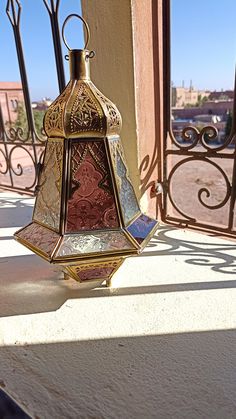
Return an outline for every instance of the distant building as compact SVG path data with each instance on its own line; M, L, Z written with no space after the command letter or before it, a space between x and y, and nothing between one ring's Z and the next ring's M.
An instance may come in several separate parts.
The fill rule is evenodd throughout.
M213 101L222 101L233 100L234 98L234 92L233 90L229 90L223 91L223 90L221 91L217 91L211 92L208 98L208 100Z
M48 109L48 107L52 104L52 100L49 98L44 98L40 101L37 101L32 103L32 106L33 110L37 110L44 111Z
M199 101L199 98L208 97L211 93L209 91L201 90L197 90L192 87L191 84L189 88L181 87L172 87L172 106L176 108L180 108L185 107L188 105L193 106Z
M233 111L233 100L228 100L226 101L207 101L203 103L201 107L177 108L172 108L172 111L173 119L188 119L192 120L195 117L199 115L216 115L221 116L221 119L226 121L228 113Z
M202 113L214 114L222 116L223 118L224 119L229 112L233 110L233 99L230 99L226 100L210 100L205 102L202 106Z
M0 103L4 122L8 122L10 123L14 122L17 118L17 111L19 103L24 101L22 86L23 85L19 82L0 82Z

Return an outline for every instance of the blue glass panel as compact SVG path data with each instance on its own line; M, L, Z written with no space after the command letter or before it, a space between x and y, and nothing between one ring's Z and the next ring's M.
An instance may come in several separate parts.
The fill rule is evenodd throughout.
M156 225L157 224L157 220L152 219L147 216L143 214L135 220L127 229L129 232L135 239L138 243L142 243L146 238L148 235Z

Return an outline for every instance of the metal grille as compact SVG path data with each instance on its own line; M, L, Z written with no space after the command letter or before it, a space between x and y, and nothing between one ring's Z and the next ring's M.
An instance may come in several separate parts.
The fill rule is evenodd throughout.
M23 132L22 127L16 128L12 127L7 130L0 104L0 188L22 192L30 194L34 194L36 189L38 173L43 158L45 137L42 129L40 133L36 132L35 124L32 110L31 101L24 55L24 50L21 35L21 22L22 6L20 0L8 0L6 6L6 10L13 32L18 61L23 92L25 109L28 127L27 132ZM65 77L63 63L58 16L60 0L42 0L47 10L50 21L54 50L59 89L61 93L65 86ZM21 160L27 160L26 167L22 164Z
M236 140L236 99L234 98L233 122L230 135L222 141L217 142L218 132L214 126L206 126L200 130L195 127L189 126L184 128L181 134L181 141L174 136L171 125L171 87L170 82L171 78L170 59L170 14L171 0L166 0L163 4L164 62L164 131L162 184L163 190L163 218L165 222L181 226L189 226L204 230L221 232L227 235L235 237L236 233L236 222L234 214L236 191L236 150L235 146Z

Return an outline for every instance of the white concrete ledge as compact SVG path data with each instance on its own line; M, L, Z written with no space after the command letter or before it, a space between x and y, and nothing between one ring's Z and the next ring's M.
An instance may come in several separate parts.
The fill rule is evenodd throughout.
M118 271L112 289L81 290L75 281L64 281L58 270L30 252L12 239L13 231L31 219L32 200L4 193L0 195L0 355L0 385L22 405L33 417L46 418L192 418L232 418L236 416L236 388L235 384L236 368L236 311L235 307L236 289L236 243L218 238L162 226L142 256L128 259Z

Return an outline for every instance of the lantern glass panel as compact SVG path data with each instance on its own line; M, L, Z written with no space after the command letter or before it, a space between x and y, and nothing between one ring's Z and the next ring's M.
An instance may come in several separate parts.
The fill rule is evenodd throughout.
M80 270L78 273L79 277L82 281L87 280L89 280L103 278L105 279L110 277L108 276L111 275L115 268L111 267L103 266L101 263L101 266L91 268L87 269Z
M40 176L39 183L40 186L36 201L33 219L54 229L59 232L60 222L61 194L62 183L63 149L63 139L50 139L47 143L46 148L43 169Z
M66 257L79 254L90 253L116 252L120 250L132 250L136 247L129 241L124 233L120 231L109 231L105 232L103 231L97 232L84 234L68 235L64 236L61 244L57 252L56 258L61 257Z
M135 239L138 243L142 243L155 226L157 223L157 221L152 219L147 216L143 214L135 220L127 229L129 232Z
M92 230L119 227L119 223L116 208L113 188L107 158L104 141L73 141L71 147L71 175L69 191L66 232L77 232L81 230Z
M120 193L120 200L124 218L125 223L127 223L136 216L139 211L139 207L137 201L134 191L133 187L127 176L127 169L118 151L117 153L117 174L120 178L121 182Z
M132 219L140 213L138 204L134 189L128 176L128 171L127 167L125 163L125 159L123 150L120 138L118 137L109 140L109 144L112 160L114 166L114 170L117 180L118 191L120 200L121 207L124 219L125 224L129 223Z
M59 234L40 225L36 223L32 223L17 233L19 238L23 239L27 244L27 242L37 250L41 252L47 256L50 257L58 242L60 238Z

